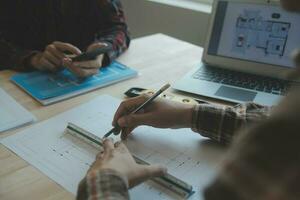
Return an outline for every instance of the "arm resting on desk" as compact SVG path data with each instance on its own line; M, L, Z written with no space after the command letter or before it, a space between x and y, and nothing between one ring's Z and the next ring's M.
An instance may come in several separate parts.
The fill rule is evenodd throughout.
M36 51L22 48L6 40L0 29L0 70L5 69L14 69L23 71L27 71L32 69L30 65L29 66L30 58L38 52Z
M246 103L244 104L239 104L233 107L229 106L219 106L215 105L201 104L195 107L193 114L192 125L192 130L199 133L205 137L207 137L218 142L225 143L227 144L231 142L236 133L240 133L237 131L242 128L247 128L247 126L254 124L268 118L273 107L266 107L252 103Z

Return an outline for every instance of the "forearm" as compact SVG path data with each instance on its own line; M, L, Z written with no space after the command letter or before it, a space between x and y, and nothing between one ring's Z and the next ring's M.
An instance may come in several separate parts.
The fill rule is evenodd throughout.
M0 32L0 69L12 69L16 70L25 71L32 70L32 68L30 64L30 58L38 52L36 51L22 48L8 41L7 42Z
M96 35L95 42L98 42L107 43L111 44L113 48L111 52L106 53L104 58L103 63L104 66L109 64L128 48L130 43L130 38L128 28L125 19L123 8L120 1L111 1L111 3L106 3L103 7L99 12L103 12L102 17L107 19L106 25L99 30Z
M111 170L103 170L101 171L93 172L88 174L81 182L79 185L77 193L77 200L95 199L118 200L127 200L129 199L128 188L128 184L126 179L120 174L115 171Z
M233 107L229 106L221 106L205 104L201 104L195 107L193 111L192 124L192 130L199 133L203 136L210 138L218 142L225 143L230 143L235 136L235 135L239 133L238 129L246 128L251 125L261 121L269 117L272 108L258 105L253 103L248 103L244 104L239 104Z

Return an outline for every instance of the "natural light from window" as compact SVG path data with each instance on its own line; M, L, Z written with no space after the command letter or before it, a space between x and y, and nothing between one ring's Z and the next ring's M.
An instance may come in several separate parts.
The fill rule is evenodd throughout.
M203 3L212 4L213 0L184 0L187 1L199 2Z

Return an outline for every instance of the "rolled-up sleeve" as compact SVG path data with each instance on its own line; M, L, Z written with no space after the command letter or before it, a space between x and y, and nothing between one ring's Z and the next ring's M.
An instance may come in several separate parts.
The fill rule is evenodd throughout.
M199 133L203 136L222 143L230 143L235 135L239 129L244 128L250 125L268 118L270 115L272 108L273 107L263 106L253 103L246 103L242 104L239 104L235 106L225 106L209 104L201 104L195 107L193 112L192 125L192 130Z
M129 198L128 187L128 183L126 179L120 174L116 171L107 169L108 170L103 170L96 172L90 173L80 182L77 193L77 200L92 200L90 199L96 200L100 199L111 200L128 200Z

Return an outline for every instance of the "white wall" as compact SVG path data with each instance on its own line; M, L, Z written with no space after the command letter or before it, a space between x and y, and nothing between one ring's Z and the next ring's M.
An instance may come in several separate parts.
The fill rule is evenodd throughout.
M160 3L146 0L122 0L123 5L126 13L128 25L129 25L131 34L133 38L160 32L174 37L183 40L202 46L204 42L207 28L208 24L209 16L208 12L202 12L197 10L184 8Z

